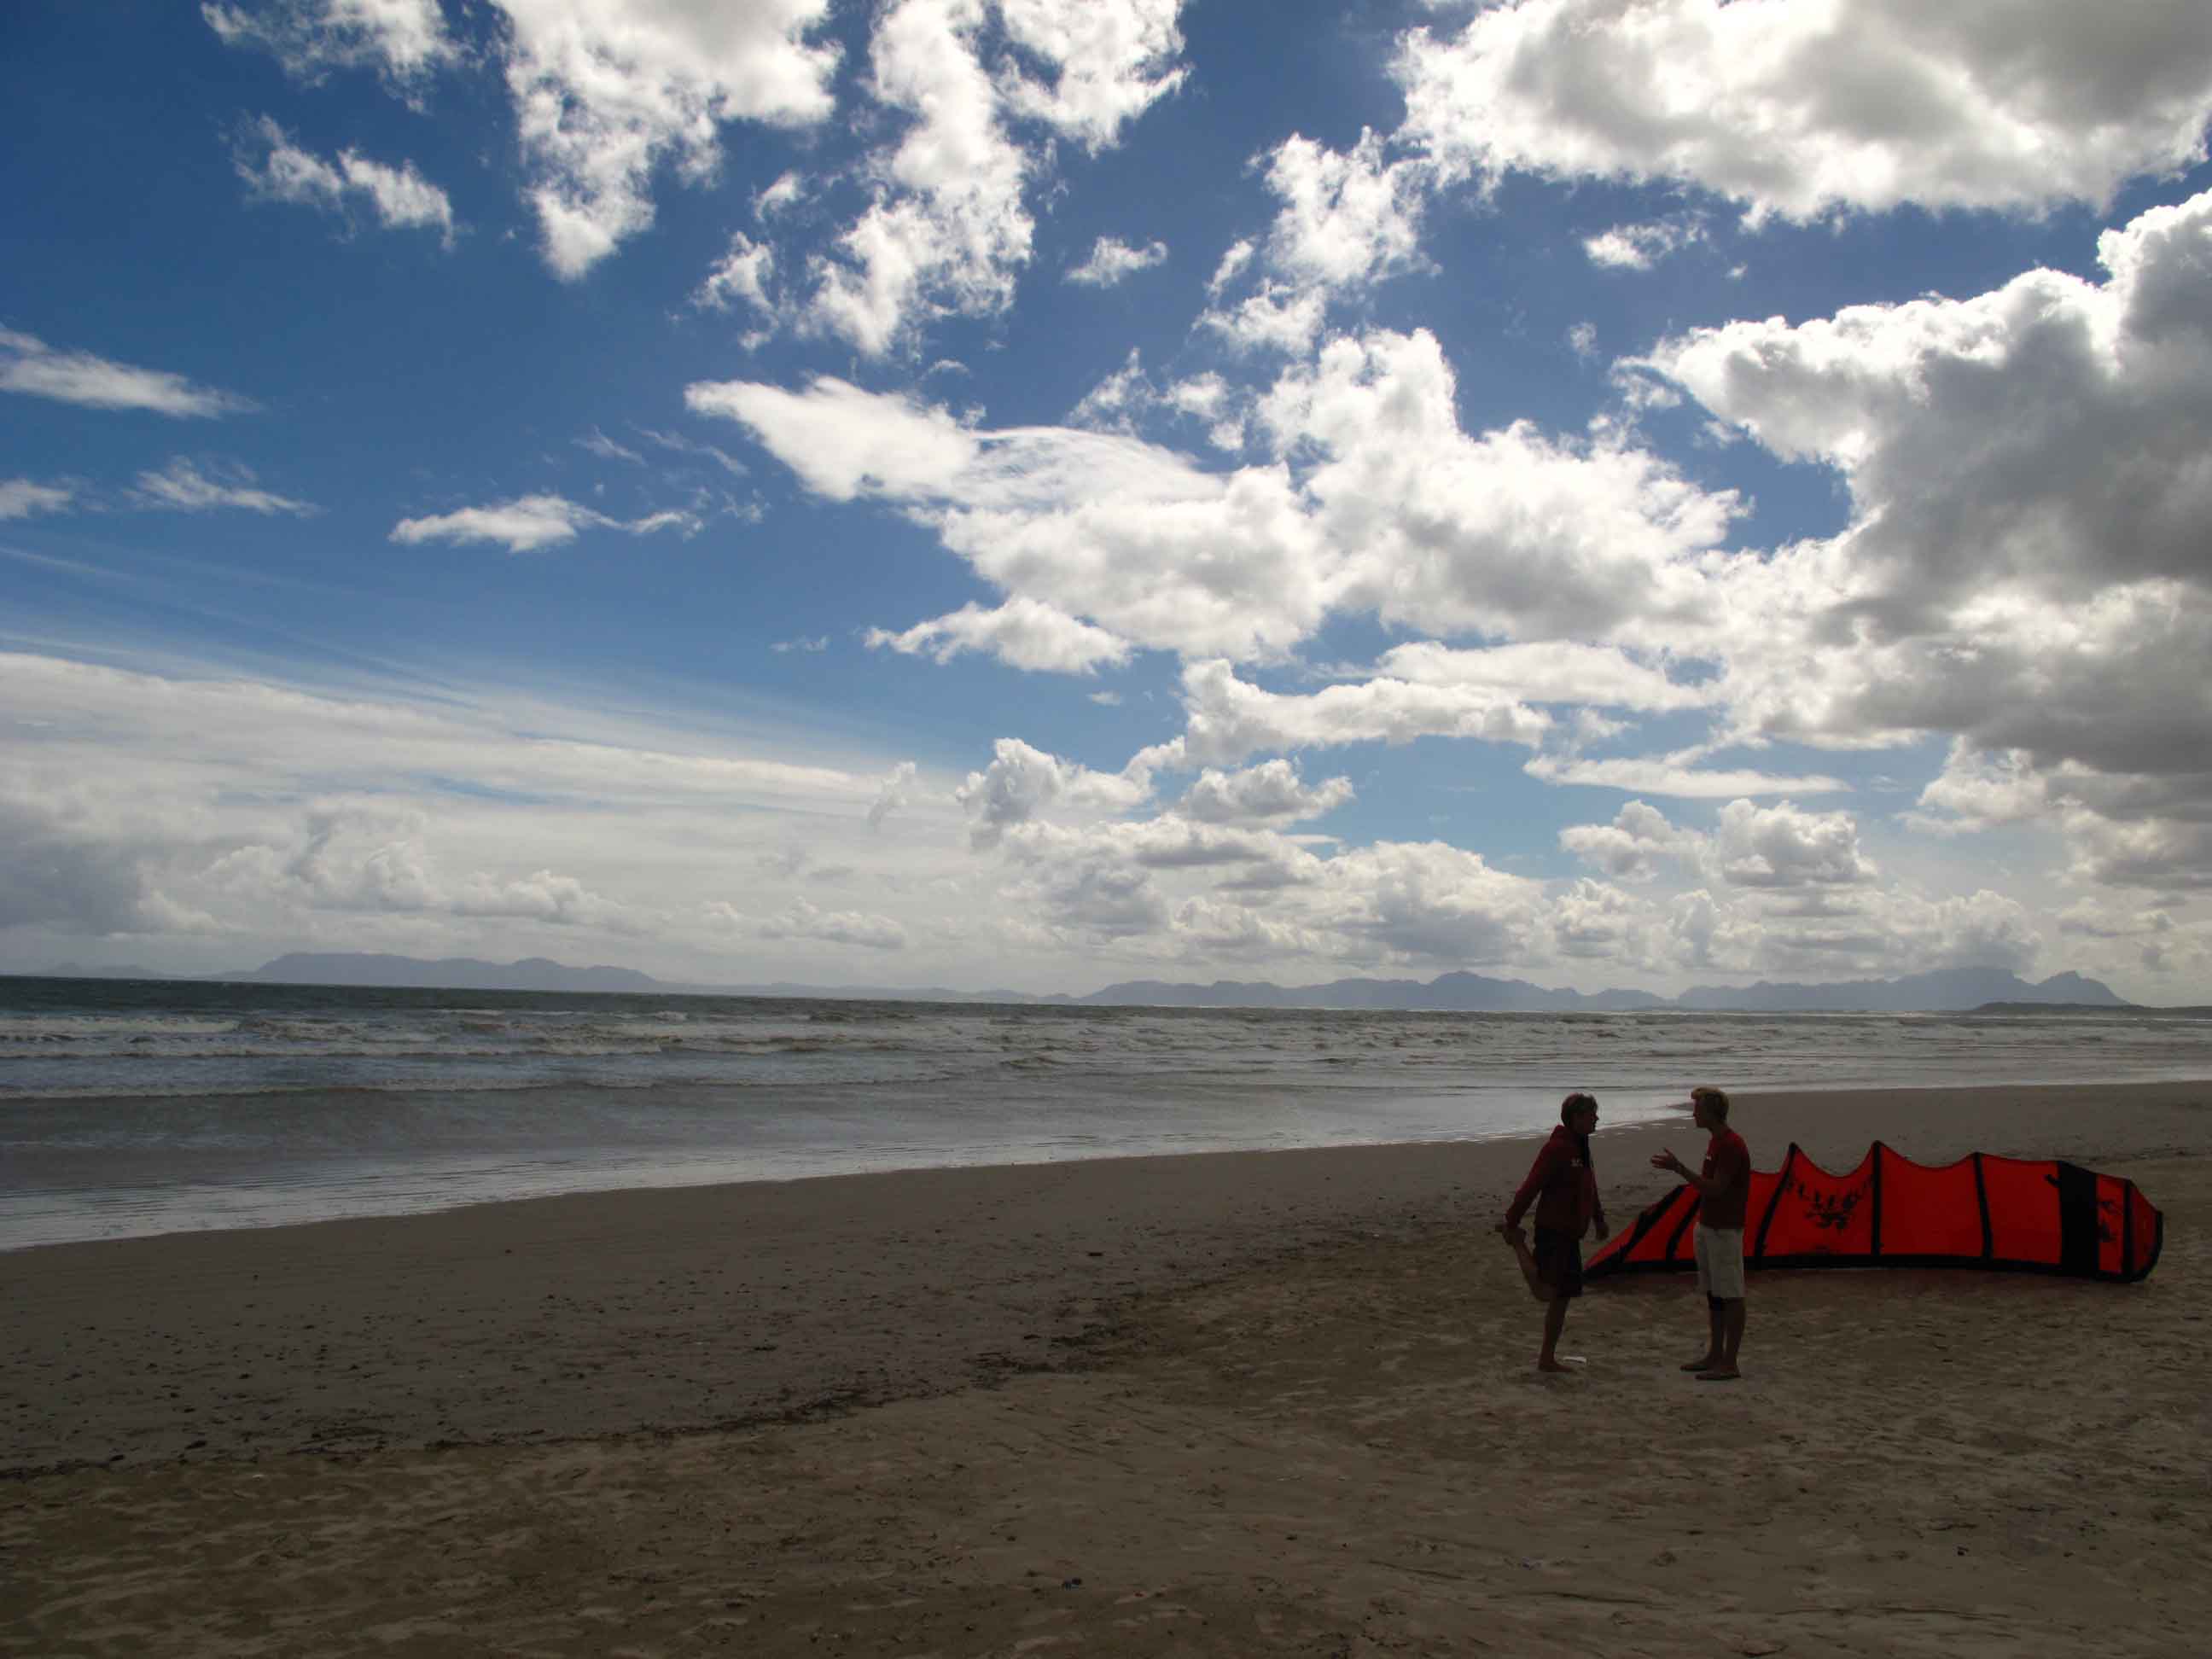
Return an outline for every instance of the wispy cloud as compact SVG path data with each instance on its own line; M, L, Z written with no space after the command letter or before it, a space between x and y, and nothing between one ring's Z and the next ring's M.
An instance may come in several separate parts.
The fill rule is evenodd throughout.
M595 427L588 436L572 441L580 447L603 459L643 465L644 459L641 453L608 437L605 433Z
M256 409L252 401L222 390L200 386L177 374L115 362L87 352L56 350L29 334L0 329L0 389L94 408L146 410L180 418L214 417Z
M1537 756L1523 767L1530 775L1554 784L1594 785L1639 793L1689 799L1725 799L1741 796L1825 793L1849 791L1849 785L1826 775L1779 776L1753 770L1707 770L1691 764L1678 763L1674 757L1593 759Z
M1134 248L1110 236L1099 237L1085 263L1068 270L1066 281L1078 284L1099 287L1112 287L1133 273L1164 264L1168 256L1168 246L1157 240L1142 248Z
M78 662L0 651L0 842L16 849L10 921L96 931L439 941L444 948L544 949L551 930L587 929L603 940L651 934L663 948L714 950L726 933L696 919L698 896L736 864L803 834L823 874L850 866L860 898L852 915L784 915L790 936L890 946L900 890L866 875L916 865L916 854L867 823L890 761L873 754L830 764L829 744L703 742L696 728L664 729L588 701L566 707L498 690L416 688L403 697L197 672L167 678ZM950 817L939 806L933 842L949 842ZM760 908L784 909L791 896L774 895ZM921 854L936 870L955 854ZM611 839L610 812L627 827Z
M871 830L879 830L892 813L908 805L912 799L918 771L915 762L902 760L886 777L867 813L867 820Z
M773 248L739 232L732 235L728 249L694 294L693 303L704 309L726 310L734 300L743 300L761 311L775 310L769 286L775 272L775 258Z
M686 511L660 510L632 520L621 520L556 495L540 493L486 507L461 508L447 514L403 520L390 532L390 540L410 545L432 541L501 544L514 553L530 552L569 542L585 529L614 529L639 536L672 527L689 536L700 527L696 516Z
M456 218L445 191L422 177L410 161L396 167L368 159L350 148L339 152L334 161L325 160L298 146L279 124L264 115L249 127L234 157L234 168L255 196L342 215L365 206L386 229L434 229L447 249L453 245Z
M742 477L750 476L750 469L744 463L717 447L689 438L680 434L640 427L638 430L650 441L659 447L678 453L702 456L711 459L731 476Z
M1669 255L1705 238L1705 228L1699 219L1685 216L1649 222L1619 225L1583 241L1585 254L1594 264L1612 268L1645 270Z
M246 510L265 514L311 515L319 510L313 505L258 489L250 469L235 464L216 468L219 476L211 477L195 461L179 456L161 471L143 471L137 477L134 495L139 504L193 512L227 508Z
M293 78L313 82L336 68L375 67L398 88L412 87L437 68L459 58L459 48L445 31L439 0L280 0L252 9L210 0L200 8L204 21L228 45L257 46L272 52Z
M58 513L66 509L74 497L74 491L70 487L42 484L27 478L21 477L0 481L0 520L25 518L41 513Z

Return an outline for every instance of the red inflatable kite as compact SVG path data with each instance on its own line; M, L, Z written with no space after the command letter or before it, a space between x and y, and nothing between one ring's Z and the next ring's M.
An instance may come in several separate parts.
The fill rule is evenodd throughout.
M1978 1152L1941 1168L1916 1164L1877 1140L1857 1168L1839 1176L1821 1169L1793 1142L1778 1172L1753 1171L1744 1238L1747 1267L1961 1267L2075 1276L2118 1282L2139 1281L2153 1269L2162 1247L2162 1217L2130 1181L2096 1173L2061 1160L2025 1161ZM1700 1200L1686 1184L1650 1207L1596 1252L1585 1266L1585 1278L1623 1273L1688 1270L1694 1266L1692 1233Z

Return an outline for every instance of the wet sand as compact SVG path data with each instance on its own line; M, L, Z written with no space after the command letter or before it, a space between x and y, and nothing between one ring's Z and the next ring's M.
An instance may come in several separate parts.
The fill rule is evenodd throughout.
M399 1218L38 1249L0 1255L11 1350L1 1381L0 1649L28 1653L677 1652L1086 1653L2194 1653L2212 1603L2205 1226L2212 1212L2212 1085L1741 1097L1736 1121L1768 1169L1790 1139L1839 1169L1878 1137L1927 1162L1973 1149L2069 1158L2136 1178L2167 1215L2166 1256L2144 1285L1901 1272L1755 1277L1742 1384L1702 1388L1674 1368L1703 1343L1703 1310L1680 1281L1594 1286L1568 1325L1577 1373L1547 1382L1531 1370L1540 1315L1488 1226L1528 1164L1525 1141L1139 1159L563 1198ZM1672 1185L1644 1163L1662 1141L1694 1156L1699 1136L1686 1123L1600 1133L1599 1170L1616 1223Z

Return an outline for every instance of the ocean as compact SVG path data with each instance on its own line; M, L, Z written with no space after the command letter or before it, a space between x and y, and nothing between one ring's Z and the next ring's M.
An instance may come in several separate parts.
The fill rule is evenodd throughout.
M1491 1138L1544 1132L1566 1091L1590 1090L1612 1125L1668 1115L1698 1081L1755 1091L2212 1078L2212 1023L2120 1012L2039 1017L1665 1012L1530 1014L1184 1009L403 989L0 977L0 1249L216 1227L257 1226L592 1190L1127 1155Z

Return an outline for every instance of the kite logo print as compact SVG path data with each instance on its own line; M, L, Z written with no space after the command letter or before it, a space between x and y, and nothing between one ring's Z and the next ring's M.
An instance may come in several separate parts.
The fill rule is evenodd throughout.
M1863 1184L1838 1192L1821 1193L1808 1188L1802 1180L1793 1183L1794 1191L1804 1203L1808 1218L1819 1228L1840 1232L1848 1227L1851 1217L1868 1193Z

